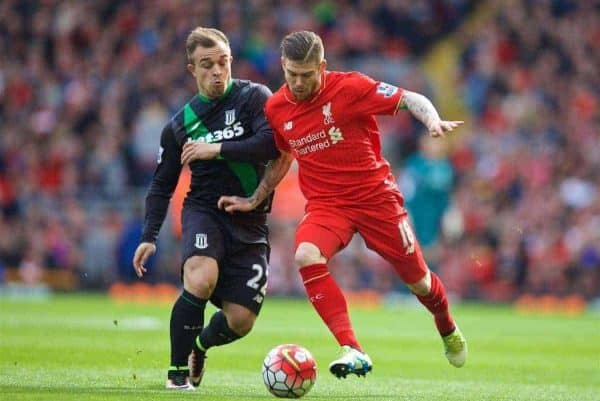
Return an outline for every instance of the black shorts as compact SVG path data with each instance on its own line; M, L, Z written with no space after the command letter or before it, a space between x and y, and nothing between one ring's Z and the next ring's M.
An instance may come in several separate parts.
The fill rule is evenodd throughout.
M192 256L207 256L213 258L218 262L219 274L217 284L209 301L221 309L223 300L244 306L251 310L258 315L266 293L269 255L268 228L264 222L257 223L241 219L237 220L232 216L210 211L195 211L185 207L182 212L182 253L183 259L182 268L186 260Z

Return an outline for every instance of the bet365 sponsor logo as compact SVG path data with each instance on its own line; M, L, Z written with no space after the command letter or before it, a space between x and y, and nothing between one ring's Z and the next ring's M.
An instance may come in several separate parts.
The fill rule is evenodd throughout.
M216 142L220 142L224 140L228 140L237 137L242 136L245 132L241 122L237 122L230 126L227 126L221 130L217 130L209 132L204 135L197 138L198 141L210 143Z

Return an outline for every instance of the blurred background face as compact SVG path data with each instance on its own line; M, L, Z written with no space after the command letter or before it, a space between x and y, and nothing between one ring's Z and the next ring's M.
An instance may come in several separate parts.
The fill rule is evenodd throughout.
M188 64L188 69L192 74L196 80L197 86L200 93L210 99L216 99L223 95L231 78L231 63L232 59L230 50L228 46L221 42L217 42L215 46L208 48L197 46L192 55L195 64Z
M321 84L321 73L325 70L326 63L324 60L319 63L315 61L304 63L290 60L286 58L282 58L282 66L284 73L286 82L294 96L296 100L305 100L318 90Z

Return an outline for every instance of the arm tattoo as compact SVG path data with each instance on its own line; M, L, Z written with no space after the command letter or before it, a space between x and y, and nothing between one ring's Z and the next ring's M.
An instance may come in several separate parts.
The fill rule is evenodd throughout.
M428 129L432 123L440 120L438 113L429 99L422 95L417 93L405 90L399 106L407 108L415 118L422 122Z
M250 199L253 205L259 205L273 190L284 177L288 171L293 160L293 156L287 152L280 151L280 157L270 162L266 169L263 177Z

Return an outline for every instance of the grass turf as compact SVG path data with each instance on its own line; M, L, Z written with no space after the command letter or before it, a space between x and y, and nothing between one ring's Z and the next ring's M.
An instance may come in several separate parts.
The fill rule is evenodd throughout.
M336 355L338 347L310 306L303 300L268 299L253 331L249 336L235 343L210 350L203 384L198 392L169 392L163 388L168 364L168 325L170 305L117 304L102 296L82 295L62 295L40 302L0 299L0 393L5 400L159 400L205 399L215 401L274 399L265 389L260 372L261 361L270 348L280 343L298 343L310 349L320 366L317 383L305 399L324 400L428 400L578 400L600 400L600 317L590 313L577 317L518 315L509 307L474 305L462 305L454 307L454 314L468 339L470 355L466 366L461 369L451 368L443 355L442 344L426 311L420 307L400 307L373 309L351 308L355 328L363 346L374 360L374 370L365 379L352 376L345 380L337 380L327 372L327 365Z

